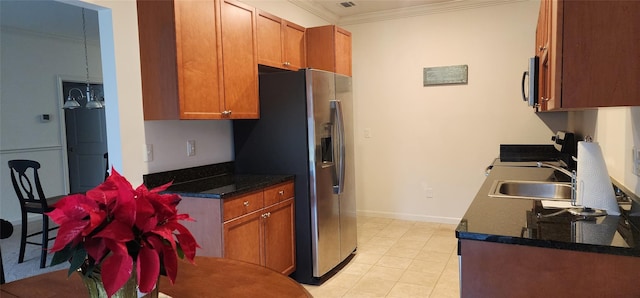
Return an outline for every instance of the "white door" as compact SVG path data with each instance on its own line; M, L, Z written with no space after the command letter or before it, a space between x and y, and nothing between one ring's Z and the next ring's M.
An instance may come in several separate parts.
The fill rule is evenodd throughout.
M75 97L82 107L71 110L65 110L65 120L67 145L70 191L71 193L84 192L100 184L105 178L105 171L107 167L107 161L104 156L107 152L107 143L105 109L89 109L83 108L86 103L86 98L80 98L80 93L85 94L86 87L86 83L63 82L64 101L72 88L77 88L81 91L74 90L70 94ZM102 84L91 84L92 89L98 94L104 94Z

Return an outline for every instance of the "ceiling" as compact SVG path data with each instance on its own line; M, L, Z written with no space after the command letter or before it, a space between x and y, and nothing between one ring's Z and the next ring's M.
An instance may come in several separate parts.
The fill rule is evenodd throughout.
M83 34L82 29L82 8L68 4L50 0L0 0L0 25L12 29L25 30L69 38L82 39ZM87 34L88 40L98 40L98 16L97 11L90 9L85 10Z
M517 2L527 0L277 0L281 1L287 1L331 23L342 25L362 23L436 13ZM0 24L4 27L37 32L72 38L82 39L82 8L53 0L0 0ZM96 10L86 9L87 36L89 40L98 40L98 19Z

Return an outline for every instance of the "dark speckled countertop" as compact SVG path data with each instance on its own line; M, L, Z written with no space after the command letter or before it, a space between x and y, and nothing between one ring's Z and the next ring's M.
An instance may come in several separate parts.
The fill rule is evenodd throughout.
M237 175L233 173L233 162L223 163L169 171L149 174L143 176L144 183L149 189L170 182L174 183L164 192L178 194L182 196L221 199L239 195L257 190L284 182L294 180L294 175L246 175L248 174Z
M558 209L545 209L538 200L489 197L489 192L494 180L515 180L554 181L557 177L554 170L547 168L538 168L525 163L511 163L500 165L494 165L462 219L456 230L456 236L460 239L465 239L551 248L563 249L640 257L640 202L636 196L631 194L633 198L621 206L622 216L605 216L589 219L581 218L565 213L553 216L546 216L558 211Z

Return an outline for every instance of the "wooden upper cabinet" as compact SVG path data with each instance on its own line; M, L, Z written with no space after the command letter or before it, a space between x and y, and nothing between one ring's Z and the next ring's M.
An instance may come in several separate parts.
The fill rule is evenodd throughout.
M305 67L306 63L305 36L305 28L298 25L262 11L257 11L258 63L265 65L284 69L297 70Z
M311 68L329 71L341 74L348 76L352 76L352 62L351 33L348 31L334 25L328 25L319 27L307 28L306 32L307 44L307 66Z
M230 7L244 7L219 0L192 1L182 0L137 0L144 116L144 120L204 119L258 118L257 77L255 35L255 20L253 10L249 9L245 14L236 13L236 9ZM226 37L234 34L236 40Z
M258 81L257 58L256 25L256 16L254 8L240 2L228 0L221 0L221 29L222 43L221 41L225 106L227 115L230 119L250 119L259 117Z
M221 69L219 64L217 43L218 33L216 28L215 5L213 1L173 1L137 0L138 16L144 116L145 120L180 119L203 119L220 114L222 86L220 84Z
M560 110L584 108L619 106L640 106L640 84L636 83L640 80L640 45L638 41L640 22L640 1L560 1L542 0L541 5L541 12L546 5L548 20L538 23L538 31L543 26L548 26L549 36L548 56L545 60L544 52L536 53L544 55L540 57L540 96L544 98L539 102L546 102L546 106L541 105L542 110ZM536 33L536 40L540 39Z

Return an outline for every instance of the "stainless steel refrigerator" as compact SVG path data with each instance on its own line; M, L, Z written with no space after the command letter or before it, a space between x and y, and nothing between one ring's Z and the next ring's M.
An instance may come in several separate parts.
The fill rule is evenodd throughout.
M291 275L299 282L318 285L331 276L345 264L355 252L357 247L354 154L353 108L351 78L325 71L307 69L294 72L261 73L259 77L260 99L260 120L233 120L235 163L236 174L295 174L296 271Z

